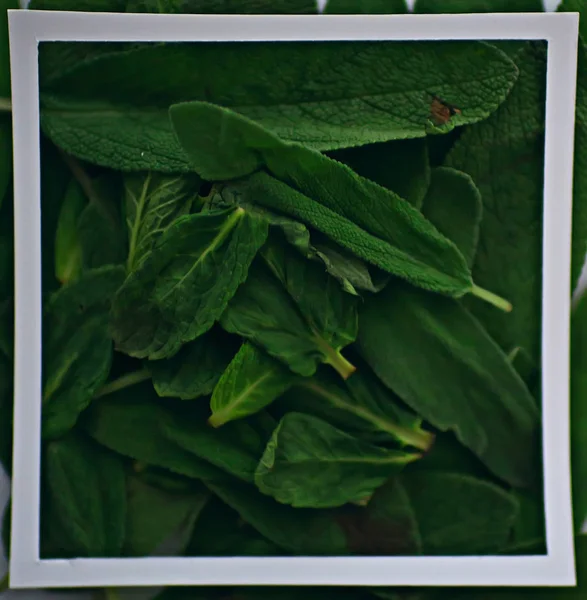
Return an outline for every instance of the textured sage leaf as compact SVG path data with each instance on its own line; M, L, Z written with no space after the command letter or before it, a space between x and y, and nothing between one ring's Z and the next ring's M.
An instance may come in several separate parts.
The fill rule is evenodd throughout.
M483 120L503 102L518 75L514 65L501 51L481 42L432 42L425 45L407 42L335 42L304 44L280 43L155 44L123 52L109 53L83 62L41 85L42 129L58 145L79 158L121 170L153 170L171 172L190 169L184 153L177 142L168 121L167 107L187 99L212 102L232 109L259 122L286 140L301 142L321 150L362 145L368 143L425 136L430 127L431 95L441 89L444 99L459 106L461 113L442 126L441 131ZM141 78L127 76L138 71L144 74ZM376 75L367 66L377 65ZM345 64L343 72L335 67Z
M477 284L511 300L514 309L510 315L505 316L478 303L468 306L506 353L518 346L527 351L537 365L540 361L542 241L544 130L545 74L546 51L542 42L528 42L513 57L520 70L520 77L511 94L501 108L487 120L466 130L453 147L447 159L446 165L470 174L481 193L484 207L478 249L472 274Z
M490 554L499 552L507 545L517 514L518 506L513 496L501 488L488 482L465 475L452 473L425 473L411 474L407 472L400 476L401 483L406 491L417 521L422 543L423 554L428 556L441 555L446 556Z
M112 359L112 340L108 330L109 313L111 300L124 279L124 270L118 267L106 267L88 272L56 292L47 305L43 336L43 437L50 438L60 436L73 427L79 415L90 403L94 395L107 379Z
M396 13L401 14L409 12L405 0L328 0L324 9L324 14L392 14Z
M126 12L142 13L201 14L315 14L317 10L317 0L196 0L128 0Z
M537 481L541 471L539 444L540 421L536 402L503 353L476 320L455 300L423 292L397 282L380 293L367 298L360 313L358 344L360 352L380 379L417 413L441 431L451 430L463 444L472 450L497 476L515 486L525 486Z
M334 427L327 422L307 414L290 412L281 420L266 448L255 474L255 482L259 490L280 502L294 507L319 508L337 507L350 502L360 502L367 498L388 479L407 465L420 457L417 453L382 448L360 440Z
M585 445L587 441L587 296L583 295L573 312L571 322L571 402L570 407L572 486L573 509L575 530L580 531L587 517L587 456L585 452Z
M375 144L370 144L356 148L343 149L329 153L330 157L346 164L361 176L371 180L392 191L420 209L430 182L430 170L427 140L418 138Z
M127 175L124 180L125 202L125 211L128 234L128 250L127 269L129 273L139 267L143 259L148 255L163 232L170 225L179 217L189 213L193 202L197 195L199 184L198 177L180 176L165 176L158 174L148 173Z
M344 383L333 373L321 368L314 377L301 379L278 401L277 406L281 415L291 412L301 412L315 416L356 437L374 443L386 443L393 442L418 448L424 451L429 450L434 441L434 435L421 429L421 419L404 405L395 395L378 380L363 362L358 362L358 371Z
M320 362L331 365L344 379L355 370L340 351L357 337L357 299L343 291L335 280L329 276L317 263L306 261L293 251L285 251L281 257L276 253L269 257L272 267L267 266L267 262L259 260L251 267L247 281L241 286L221 318L221 325L228 331L239 335L262 347L270 355L286 364L295 373L306 376L312 375Z
M278 502L258 491L254 486L233 481L225 483L206 483L210 490L229 506L239 513L240 517L266 538L278 546L293 553L309 556L316 555L342 556L349 553L346 536L343 529L332 517L328 510L296 509Z
M127 508L126 533L122 550L124 556L135 557L175 555L181 553L189 541L196 521L209 498L209 494L203 486L194 485L190 491L172 492L150 485L139 477L130 475L126 480ZM176 541L172 538L178 538L179 544L173 543L173 553L166 552L166 546Z
M158 395L164 397L177 397L183 399L192 399L210 395L236 352L227 336L222 334L222 330L212 329L211 331L182 347L178 353L171 358L157 361L149 361L146 366L152 376L153 384Z
M87 203L83 190L76 181L72 180L69 185L62 203L56 232L55 247L55 277L62 283L67 283L79 275L83 266L83 251L78 226L78 220Z
M443 167L432 170L430 185L424 200L423 213L438 230L455 243L466 260L468 265L472 268L476 254L483 208L481 196L471 177L454 169Z
M435 0L416 0L414 6L414 13L431 13L435 14L450 13L517 12L542 12L544 8L541 0L517 0L513 2L506 0L442 0L442 3Z
M150 382L146 382L103 397L93 403L82 417L80 424L89 435L102 445L122 455L133 459L143 464L157 466L178 474L197 479L215 480L228 478L226 474L204 460L197 458L172 441L166 434L166 425L172 421L172 414L162 401L157 398Z
M264 242L267 234L267 226L264 221L248 214L241 208L182 216L164 231L150 253L128 277L113 302L112 317L113 336L118 349L132 356L158 359L173 356L185 342L192 341L210 329L221 315L240 284L246 279L249 266L255 255Z
M213 427L218 427L227 422L242 418L255 413L268 405L290 387L297 378L286 366L249 343L245 343L224 372L213 391L210 403L212 414L208 421Z
M93 442L77 435L70 434L63 438L50 442L46 448L46 458L43 476L46 492L43 518L59 532L60 555L53 558L70 557L120 557L124 540L127 507L124 470L121 461L113 453L101 448Z

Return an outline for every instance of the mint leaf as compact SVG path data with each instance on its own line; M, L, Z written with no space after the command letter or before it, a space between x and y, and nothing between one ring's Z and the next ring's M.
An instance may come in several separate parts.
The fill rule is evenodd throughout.
M360 440L334 427L327 422L312 416L290 411L280 422L273 434L258 465L255 475L255 482L260 491L275 498L279 502L295 507L320 508L338 507L350 502L363 503L391 476L413 461L419 459L419 454L390 449L385 449Z
M359 351L379 378L416 412L440 431L452 430L462 444L469 448L500 478L515 486L527 486L537 481L540 471L539 433L540 429L539 413L534 399L505 356L476 320L455 300L427 293L397 282L380 293L367 298L360 313L358 343Z
M255 413L268 405L290 387L297 378L282 364L248 343L245 343L223 373L214 389L210 403L212 414L208 421L213 427L218 427L229 421L239 419Z
M459 106L461 112L439 129L443 131L484 119L502 103L517 78L516 66L500 50L480 42L442 42L421 44L390 42L330 42L326 43L205 44L159 44L79 62L78 67L65 71L62 77L53 77L41 88L42 129L56 144L75 156L97 164L123 170L187 171L190 167L170 128L167 113L168 106L188 99L206 101L226 106L256 121L286 140L300 142L320 150L334 149L382 141L426 136L431 126L430 116L431 92ZM377 65L379 75L373 75L366 65ZM142 78L127 77L136 71L144 74ZM344 74L340 75L336 68L345 63ZM360 124L355 120L357 110L361 110Z
M164 231L150 253L128 277L114 299L112 311L112 330L117 349L135 357L157 359L173 356L185 342L192 341L210 329L219 318L240 284L246 279L249 265L267 236L267 226L264 221L248 214L243 208L182 216Z
M60 437L74 426L80 413L88 406L94 395L107 379L112 359L112 341L108 329L110 303L116 291L122 283L124 276L123 269L116 267L106 267L86 273L54 294L47 305L43 336L43 437L48 438Z
M490 334L507 353L518 346L526 350L534 361L539 365L540 355L542 229L543 193L545 72L545 45L541 42L529 42L513 57L520 70L520 77L509 98L497 112L484 122L471 127L463 133L450 152L446 164L470 175L481 193L484 207L478 250L473 271L473 278L479 285L511 300L514 310L507 317L478 303L468 305Z
M424 200L423 213L437 229L455 244L465 258L469 267L473 266L477 249L483 206L481 196L472 179L466 174L451 168L439 167L432 171L430 187Z
M402 14L408 12L405 0L328 0L324 9L324 14L391 14L398 13Z

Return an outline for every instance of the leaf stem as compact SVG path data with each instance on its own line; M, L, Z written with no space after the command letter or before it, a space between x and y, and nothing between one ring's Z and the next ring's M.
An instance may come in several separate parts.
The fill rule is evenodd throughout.
M0 97L0 111L5 112L12 112L12 108L11 99L9 98Z
M356 367L345 358L339 351L338 352L331 348L325 353L325 363L331 365L341 376L345 381L356 371Z
M150 372L146 369L142 369L137 371L126 374L106 384L95 394L94 398L98 398L137 384L151 378Z
M4 577L0 580L0 593L2 593L8 590L9 588L9 572L7 572Z
M473 285L471 291L473 295L481 299L506 312L511 312L513 307L511 303L497 295L474 284Z

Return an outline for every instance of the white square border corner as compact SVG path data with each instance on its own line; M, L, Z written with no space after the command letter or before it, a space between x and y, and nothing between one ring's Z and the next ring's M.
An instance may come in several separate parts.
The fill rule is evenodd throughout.
M320 15L173 15L88 13L12 10L9 15L12 84L15 221L15 393L10 580L11 588L44 588L190 585L476 586L571 586L576 585L570 488L569 373L570 266L574 124L578 30L578 14L566 13L356 16ZM544 188L542 357L544 485L548 555L538 556L425 557L291 557L157 558L45 560L39 559L39 537L41 393L41 310L40 167L38 43L42 41L270 41L391 40L441 40L446 39L474 40L537 39L548 41Z

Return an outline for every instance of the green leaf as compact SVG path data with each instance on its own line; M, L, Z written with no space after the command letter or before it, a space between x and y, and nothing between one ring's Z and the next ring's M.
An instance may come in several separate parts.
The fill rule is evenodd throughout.
M78 277L81 272L83 260L82 247L78 227L78 220L87 203L83 190L76 181L72 180L69 185L62 203L56 232L55 247L55 277L62 283L66 283Z
M575 531L580 531L587 517L587 456L585 449L587 442L587 296L583 295L573 312L571 322L571 368L570 375L571 393L570 416L571 438L572 493Z
M230 421L242 418L255 413L268 405L290 387L297 378L283 365L249 343L245 343L224 372L214 390L210 403L212 414L208 421L213 427L218 427Z
M171 119L181 143L194 163L195 170L205 179L218 180L244 176L264 166L275 175L276 179L265 173L256 173L233 187L234 196L287 215L314 227L361 258L420 287L458 297L470 291L491 301L491 296L473 284L464 259L454 244L441 235L416 209L403 199L369 180L360 177L347 167L309 148L284 142L257 124L231 111L205 103L193 102L172 106L170 110ZM493 298L492 303L507 309L507 302Z
M12 199L5 197L7 196L12 178L12 168L13 164L12 157L12 124L10 115L0 115L0 208L4 201L8 202Z
M278 546L293 553L307 556L318 555L340 556L349 554L346 537L343 529L332 517L330 510L295 509L289 506L280 504L271 498L262 494L253 486L232 481L228 483L207 483L208 487L224 502L239 513L240 517L266 538Z
M436 0L416 0L414 6L414 13L431 13L435 14L450 13L517 12L543 12L544 8L541 0L517 0L513 3L509 0L443 0L441 3Z
M517 515L518 507L514 497L494 484L465 475L452 473L411 473L407 472L400 476L401 483L408 495L410 504L415 514L422 542L423 554L430 556L441 555L446 556L492 554L504 548L508 541Z
M282 138L325 150L390 140L425 136L432 126L430 119L431 94L439 94L462 110L439 129L444 131L484 119L502 103L517 77L516 67L501 51L481 42L433 42L424 45L410 42L332 42L307 44L277 43L156 44L86 60L42 85L42 128L65 151L90 162L122 170L149 170L171 172L191 170L170 126L166 108L185 99L206 101L228 107L266 126ZM143 72L142 78L128 77L128 73ZM377 65L376 76L366 65ZM346 69L339 71L334 67L343 63Z
M124 279L124 271L118 267L106 267L85 273L75 281L62 287L47 303L43 340L43 437L48 438L61 436L75 425L79 415L90 403L94 395L107 379L112 359L112 342L108 329L110 303L112 298Z
M146 256L151 252L157 240L172 223L179 217L189 213L193 202L197 196L199 185L199 179L194 176L166 176L158 174L128 174L124 180L126 219L128 231L129 247L127 263L127 270L131 272L137 269Z
M11 474L12 470L12 449L13 427L13 365L11 360L2 352L0 352L0 465L6 473Z
M425 451L429 450L434 441L434 435L422 429L421 419L410 410L406 408L400 400L378 380L364 363L359 362L357 372L344 383L331 372L320 368L314 377L301 379L276 404L282 415L288 412L301 412L315 416L356 437L372 443L384 443L395 442Z
M273 2L265 0L130 0L127 5L127 12L143 13L202 14L315 14L317 10L316 0L278 0Z
M432 171L430 186L424 200L423 213L437 229L449 239L454 242L465 258L469 267L473 266L477 248L483 208L481 196L471 177L466 174L451 168L439 167Z
M228 366L235 353L227 336L222 336L222 329L212 329L211 331L182 347L178 353L171 358L157 361L149 361L146 366L152 376L153 384L158 395L164 397L175 397L188 400L210 395Z
M393 14L397 13L402 14L408 12L407 6L405 0L328 0L324 9L324 14Z
M472 450L497 476L515 486L526 486L536 481L541 471L539 444L540 423L538 410L534 399L505 356L476 320L457 301L420 291L397 282L378 294L367 298L360 314L358 345L360 352L380 379L417 413L441 431L452 430L459 441Z
M246 278L250 263L265 240L267 233L267 223L250 215L241 208L183 216L169 226L157 241L151 252L129 276L115 298L112 311L112 327L117 349L135 357L157 359L173 356L185 342L190 342L208 331L220 317L238 287Z
M70 11L97 12L124 12L124 10L127 0L31 0L27 8L33 10L47 10Z
M518 346L526 350L536 364L540 364L542 240L544 132L544 117L546 52L542 42L529 42L513 57L520 70L520 77L510 96L499 110L487 120L466 130L451 150L446 165L470 174L481 193L484 207L478 248L472 277L479 285L507 298L513 303L514 311L507 316L477 303L468 305L490 334L507 353Z
M586 7L583 0L562 0L559 5L557 10L560 12L576 12L580 13L579 28L579 33L584 44L587 39L587 22L584 17Z
M518 514L508 546L507 551L508 554L519 554L523 555L534 554L547 554L545 526L546 525L545 510L542 488L537 492L529 492L525 490L515 490L511 492L518 504L519 509Z
M195 524L210 495L205 488L196 485L189 491L173 493L150 485L137 476L127 476L126 484L128 511L126 525L126 534L121 554L128 557L163 556L179 555L189 542Z
M392 191L420 209L430 183L430 170L427 140L423 138L419 138L367 145L356 148L350 148L329 153L330 157L346 164L357 173L363 177L367 178Z
M100 398L92 404L82 417L80 424L89 435L102 445L118 453L147 465L154 465L191 478L214 480L227 478L227 475L206 461L197 458L175 443L167 436L166 427L172 420L172 414L157 397L149 381Z
M355 339L357 334L357 299L343 291L335 280L328 275L319 264L305 260L296 253L275 243L263 250L265 261L256 261L250 270L248 279L239 289L221 319L221 325L228 331L239 335L262 347L270 355L288 365L291 370L301 375L312 376L320 362L331 365L343 378L348 378L355 368L341 355L341 350Z
M4 99L9 99L11 95L9 42L8 29L8 23L7 10L20 8L18 0L1 0L0 5L0 97Z
M260 491L275 498L279 502L297 507L316 508L338 507L350 502L361 503L388 479L408 464L419 458L419 454L382 448L360 440L313 416L293 412L286 415L280 422L266 448L255 474L255 482Z
M46 449L46 463L44 471L45 486L44 505L46 511L43 517L58 538L60 555L53 558L72 557L120 557L124 539L127 508L124 471L121 461L113 454L82 437L70 434L62 439L50 442Z

